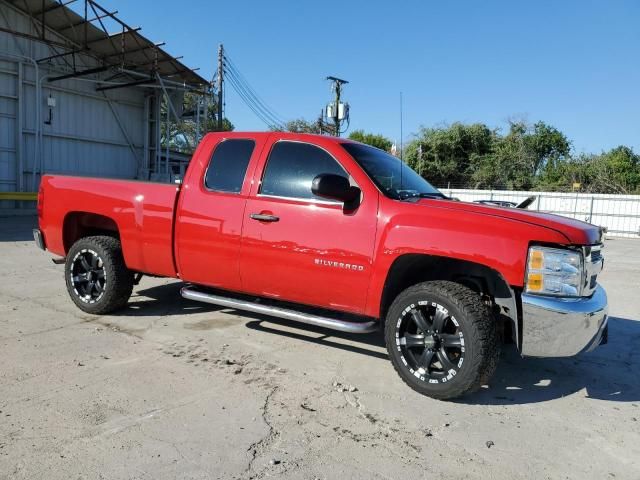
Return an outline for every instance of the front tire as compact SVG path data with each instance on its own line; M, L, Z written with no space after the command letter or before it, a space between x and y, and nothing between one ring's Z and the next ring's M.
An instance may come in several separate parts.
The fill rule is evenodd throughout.
M133 287L133 273L126 267L122 253L120 241L116 238L105 236L91 236L82 238L73 245L66 256L65 269L66 284L69 295L78 308L85 312L93 314L107 314L126 305L131 295Z
M433 281L417 284L403 291L394 301L388 311L385 328L385 341L392 364L403 381L415 391L433 398L445 400L459 397L477 390L491 378L498 363L500 348L496 324L488 306L484 304L478 294L463 285L447 281Z

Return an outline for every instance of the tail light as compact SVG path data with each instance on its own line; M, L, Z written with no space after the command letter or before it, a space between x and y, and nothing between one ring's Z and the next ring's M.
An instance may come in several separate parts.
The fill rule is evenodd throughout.
M42 218L44 202L44 194L42 182L41 183L38 191L37 200L37 212L39 220L43 219Z

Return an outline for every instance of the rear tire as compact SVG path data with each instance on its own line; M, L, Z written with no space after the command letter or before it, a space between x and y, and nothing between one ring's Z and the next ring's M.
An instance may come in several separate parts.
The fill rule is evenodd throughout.
M78 240L71 248L66 256L65 269L65 277L67 289L71 298L78 308L85 312L98 315L112 312L126 305L131 295L134 281L133 273L126 267L122 253L120 241L116 238L105 236L90 236Z
M500 348L496 324L488 306L484 304L478 294L463 285L447 281L433 281L417 284L403 291L394 301L387 314L385 329L385 341L392 364L403 381L415 391L433 398L445 400L459 397L477 390L491 378L498 363Z

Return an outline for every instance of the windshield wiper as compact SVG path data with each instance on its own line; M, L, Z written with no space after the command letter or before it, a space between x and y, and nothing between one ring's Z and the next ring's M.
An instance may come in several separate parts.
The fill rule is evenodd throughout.
M431 193L420 193L417 195L421 198L435 198L439 199L446 198L445 194L433 192Z
M412 200L414 201L421 198L440 199L445 199L449 198L444 195L445 194L435 192L409 193L404 192L399 195L399 199L403 201L408 200Z

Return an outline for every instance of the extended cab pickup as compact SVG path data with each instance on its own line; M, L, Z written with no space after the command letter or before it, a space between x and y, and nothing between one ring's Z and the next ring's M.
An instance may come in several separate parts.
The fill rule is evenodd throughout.
M291 133L209 133L197 148L181 185L50 175L42 178L38 200L39 228L33 232L38 246L64 258L66 284L71 299L85 312L102 315L127 305L136 276L143 274L178 278L184 282L183 297L350 332L367 333L383 327L389 358L400 376L411 388L435 398L449 399L469 392L488 382L496 367L502 341L513 341L523 356L571 356L607 341L607 298L596 279L603 265L601 229L573 219L518 209L459 202L446 197L398 159L376 148L339 138Z

